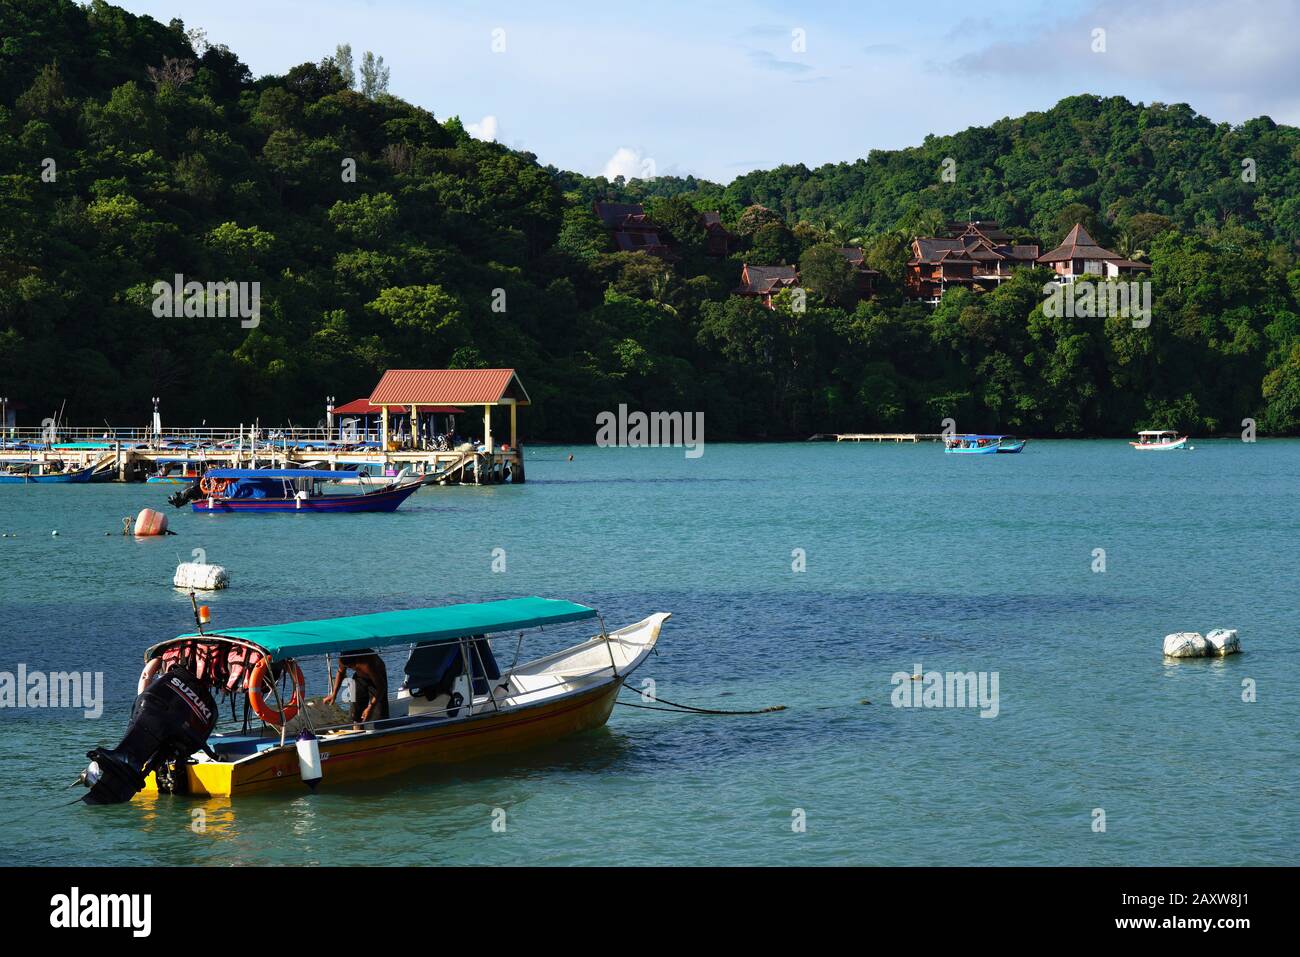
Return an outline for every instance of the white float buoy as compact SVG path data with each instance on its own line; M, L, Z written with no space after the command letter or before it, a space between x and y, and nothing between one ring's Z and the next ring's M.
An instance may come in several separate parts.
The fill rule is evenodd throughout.
M1167 657L1175 658L1196 657L1205 656L1208 652L1208 645L1203 635L1195 632L1178 632L1166 636L1163 645L1163 654Z
M318 740L309 730L304 730L297 739L296 744L301 778L312 790L322 777L321 760Z
M179 588L205 590L215 590L229 587L229 575L224 566L198 562L186 562L178 565L173 580L174 586Z
M1240 643L1235 629L1227 629L1218 628L1210 630L1206 636L1207 654L1221 657L1240 652Z
M1241 652L1236 629L1215 628L1209 631L1208 635L1204 636L1195 632L1181 632L1168 635L1164 638L1163 652L1166 657L1173 658L1208 657L1221 657Z
M57 537L60 533L56 530L54 530L50 533L53 537Z

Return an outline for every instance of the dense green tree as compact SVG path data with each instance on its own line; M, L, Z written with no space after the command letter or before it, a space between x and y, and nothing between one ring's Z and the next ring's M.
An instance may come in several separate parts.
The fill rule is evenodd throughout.
M163 395L171 422L316 421L323 395L364 396L386 366L518 367L531 392L525 435L590 438L595 413L623 402L644 409L705 410L715 437L877 429L935 429L950 415L964 428L1044 434L1121 434L1146 425L1234 432L1249 417L1265 432L1300 433L1300 131L1262 117L1237 126L1213 123L1183 105L1134 104L1118 97L1072 96L1050 109L844 163L753 171L724 186L688 176L614 182L541 166L533 155L471 138L456 117L442 119L386 93L387 68L371 53L354 63L345 44L323 59L255 80L235 53L176 20L164 25L97 0L0 0L0 392L25 404L24 425L65 407L69 422L143 422L151 395ZM997 219L1018 242L1052 246L1079 220L1102 242L1150 263L1151 323L1051 315L1044 309L1045 270L1023 270L987 293L952 288L936 309L903 298L911 241L973 216ZM251 330L230 319L154 317L154 284L181 273L188 280L260 283L261 323ZM600 198L643 203L673 247L668 258L618 251L590 205ZM799 264L807 300L782 291L771 304L731 295L744 262ZM859 302L840 245L860 245L878 277L875 297ZM715 210L740 241L727 257L709 256L700 213ZM951 183L937 176L949 156L957 163ZM1243 177L1242 157L1253 158L1260 175Z
M800 250L799 244L791 229L782 222L776 221L764 224L755 231L747 260L759 265L789 265L797 262Z
M780 222L781 218L779 214L768 208L759 204L752 204L742 211L736 222L736 232L743 237L751 237L763 226Z
M841 305L851 305L856 298L857 278L855 269L841 253L838 246L826 242L806 248L799 260L801 284L820 295L829 302Z

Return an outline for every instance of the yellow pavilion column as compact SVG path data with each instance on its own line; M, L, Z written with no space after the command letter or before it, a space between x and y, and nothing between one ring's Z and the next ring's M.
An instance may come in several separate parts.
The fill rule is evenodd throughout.
M491 430L491 421L490 417L491 411L491 406L484 404L484 442L485 450L490 454L493 450L493 444Z
M388 445L389 419L388 405L381 406L381 450L387 453Z
M415 404L411 404L411 413L410 434L413 447L419 448L419 440L418 435L419 431L418 424L418 406Z
M510 409L510 446L512 450L516 450L518 445L517 438L517 404L512 402L509 407Z

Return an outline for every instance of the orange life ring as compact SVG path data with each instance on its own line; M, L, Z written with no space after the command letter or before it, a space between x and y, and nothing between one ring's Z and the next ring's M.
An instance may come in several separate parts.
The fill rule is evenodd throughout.
M264 722L279 727L285 725L297 715L300 709L299 694L305 684L304 677L301 669L294 660L287 663L294 681L294 693L282 712L270 707L265 701L262 686L269 665L267 657L263 656L254 667L245 685L250 705L255 714Z
M207 497L219 497L223 495L230 484L230 480L216 479L205 476L200 482L200 489Z

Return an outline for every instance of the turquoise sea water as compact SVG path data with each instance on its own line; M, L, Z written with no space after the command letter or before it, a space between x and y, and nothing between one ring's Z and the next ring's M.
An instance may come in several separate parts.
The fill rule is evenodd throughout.
M0 486L0 556L0 670L103 670L107 705L98 721L71 710L0 710L0 864L473 863L604 864L1296 864L1300 858L1300 680L1297 676L1300 441L1198 441L1192 453L1134 453L1124 441L1032 442L1021 456L945 456L938 445L712 445L695 461L672 449L529 448L527 485L422 490L394 515L197 516L165 507L166 486ZM167 797L108 809L66 804L88 748L121 738L146 644L190 628L189 598L169 586L176 563L198 547L231 570L233 587L208 599L218 623L261 623L535 593L593 604L614 628L660 610L674 613L643 672L667 699L736 710L785 703L788 711L747 717L699 717L616 708L607 727L529 754L321 792L209 801ZM922 669L998 673L998 710L892 707L892 674ZM1246 653L1225 660L1163 661L1160 642L1168 631L1237 627ZM166 509L177 536L140 542L120 536L121 518L149 504ZM792 571L793 549L805 550L806 572ZM492 571L495 548L505 549L505 572ZM1105 549L1106 571L1094 572L1094 549ZM1105 811L1105 833L1094 831L1094 808ZM201 807L207 829L191 827Z

